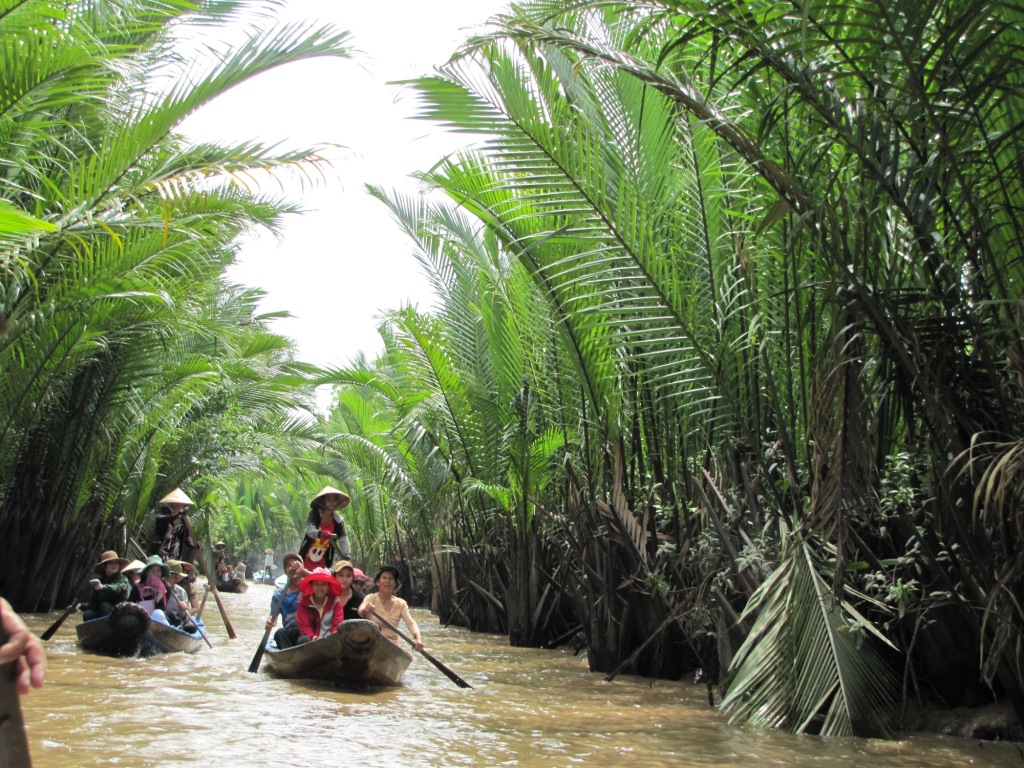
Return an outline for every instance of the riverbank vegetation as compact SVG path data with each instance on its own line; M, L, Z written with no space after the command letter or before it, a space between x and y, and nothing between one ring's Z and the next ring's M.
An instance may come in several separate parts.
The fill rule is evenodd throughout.
M230 517L209 523L265 540L300 524L309 492L295 471L336 478L354 497L347 514L354 548L366 563L399 562L408 594L429 604L443 621L507 635L513 645L543 647L583 638L592 670L676 678L699 669L737 719L805 732L870 735L892 732L911 703L957 706L1006 697L1024 722L1021 394L1024 373L1020 305L1024 249L1023 10L1014 2L863 0L849 2L526 2L432 76L411 83L426 118L479 137L474 149L446 158L421 177L435 195L408 198L375 187L434 284L437 307L393 309L382 326L384 354L326 374L299 365L255 313L252 293L222 283L222 269L243 226L272 225L284 206L211 181L251 167L224 148L186 148L170 134L181 93L158 114L167 132L136 147L128 137L152 133L153 119L130 99L59 99L51 109L75 110L15 157L3 197L12 204L2 306L13 328L0 342L3 376L0 534L27 550L0 571L5 593L41 573L33 562L138 532L157 491L185 481L205 487ZM290 417L315 382L336 387L331 416L319 424ZM293 55L342 54L343 37L325 34ZM34 606L69 588L62 572L24 600ZM316 161L302 153L254 163L276 168ZM103 149L128 142L119 166ZM8 117L20 147L28 128ZM145 116L135 133L115 122Z

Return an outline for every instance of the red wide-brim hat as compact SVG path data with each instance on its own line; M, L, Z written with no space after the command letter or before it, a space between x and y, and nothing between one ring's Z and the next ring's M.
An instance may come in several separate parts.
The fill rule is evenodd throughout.
M335 598L339 596L341 592L341 586L330 571L325 568L316 568L300 582L299 589L303 594L308 596L312 595L312 589L315 582L321 581L328 584L330 588L329 591L330 596Z

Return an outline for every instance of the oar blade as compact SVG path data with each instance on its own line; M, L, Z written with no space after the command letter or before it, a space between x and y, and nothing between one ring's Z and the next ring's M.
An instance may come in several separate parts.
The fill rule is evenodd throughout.
M418 648L412 638L406 634L371 607L370 611L381 623L408 643L438 669L443 672L446 676L460 687L465 688L472 688L472 686L444 664L422 648Z
M436 667L461 688L473 689L473 686L463 679L456 673L426 651L420 650L421 654Z
M40 637L41 640L45 641L50 639L57 631L70 614L77 609L79 605L79 601L74 601L63 613Z
M253 658L248 668L248 673L254 673L258 672L267 644L271 630L267 629L264 634L262 641L257 649Z

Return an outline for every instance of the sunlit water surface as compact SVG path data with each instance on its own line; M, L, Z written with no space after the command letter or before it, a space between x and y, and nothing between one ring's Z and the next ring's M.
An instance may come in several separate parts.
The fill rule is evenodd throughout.
M49 672L45 687L21 699L35 767L42 768L217 766L522 766L527 768L557 766L813 766L929 768L960 766L1024 766L1016 746L926 735L895 741L802 737L729 725L720 712L707 706L704 686L621 677L611 683L587 670L586 660L569 652L510 648L505 638L442 627L428 612L414 611L428 649L475 687L461 690L418 654L398 689L345 690L310 682L280 680L246 671L262 635L272 587L254 584L245 595L223 595L223 602L239 638L231 641L211 599L204 615L213 647L192 655L176 654L145 660L116 660L80 652L71 618L48 644ZM41 633L56 616L28 617L33 628Z

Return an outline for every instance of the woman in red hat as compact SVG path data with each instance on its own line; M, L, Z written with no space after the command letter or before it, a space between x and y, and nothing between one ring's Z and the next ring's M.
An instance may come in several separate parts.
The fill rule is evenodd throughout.
M297 644L305 643L325 636L336 631L344 616L344 610L338 599L341 589L330 570L318 567L303 579L299 586L300 594L296 616L299 633Z

